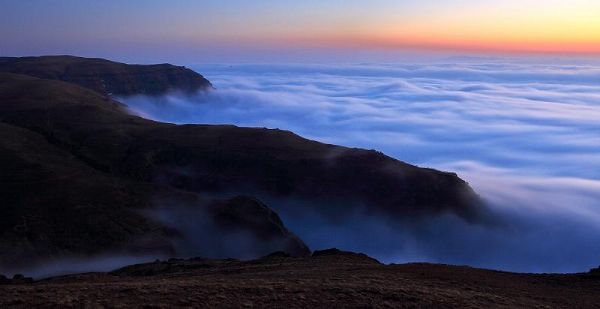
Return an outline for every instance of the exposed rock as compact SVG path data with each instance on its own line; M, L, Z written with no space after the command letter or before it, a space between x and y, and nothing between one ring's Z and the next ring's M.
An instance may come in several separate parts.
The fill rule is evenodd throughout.
M21 274L15 274L12 279L8 278L5 276L0 274L0 285L17 284L25 284L34 282L33 278L27 277Z
M313 256L315 257L320 256L325 256L338 255L342 254L342 251L336 248L332 248L328 249L320 250L315 250L312 255Z
M310 250L302 240L288 230L277 214L260 201L254 198L245 196L238 196L230 199L217 201L210 206L217 224L225 230L230 231L240 230L249 231L254 235L265 242L273 242L277 248L292 256L305 256L310 255Z
M154 276L179 273L189 275L209 269L216 271L237 267L241 268L251 265L271 265L275 263L284 263L290 265L297 263L303 264L312 262L325 264L330 263L350 263L358 265L366 263L380 265L381 263L365 254L343 251L336 249L327 249L329 250L316 251L312 256L308 255L301 257L294 257L283 251L277 251L255 260L243 261L235 259L207 259L198 257L189 259L170 259L166 261L157 261L150 263L146 263L127 266L110 272L110 274L120 276Z
M26 277L22 274L15 274L12 279L13 282L16 283L28 283L33 281L33 279L29 277Z
M361 261L371 263L381 264L379 261L365 254L361 253L357 253L346 251L342 251L336 248L330 248L332 249L319 250L315 250L311 256L316 258L321 257L334 258L340 261L346 261L350 260L353 262Z
M287 258L292 257L287 252L281 251L275 251L277 252L273 252L263 257L262 259L283 258Z

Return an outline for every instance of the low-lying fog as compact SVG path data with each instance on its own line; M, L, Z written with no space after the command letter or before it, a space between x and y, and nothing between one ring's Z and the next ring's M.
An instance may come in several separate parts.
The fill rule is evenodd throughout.
M531 63L498 59L455 58L432 64L282 65L200 65L193 68L209 79L217 89L191 97L172 95L154 99L139 97L121 99L139 114L151 119L179 123L233 124L237 125L287 129L309 138L325 142L380 150L391 156L413 164L456 172L474 187L510 225L502 227L470 225L454 218L436 218L408 226L387 226L376 218L353 217L343 222L332 223L311 214L300 216L280 211L283 221L313 249L336 246L345 249L364 252L387 262L431 261L526 272L564 272L583 271L600 264L600 65L578 61L556 61Z

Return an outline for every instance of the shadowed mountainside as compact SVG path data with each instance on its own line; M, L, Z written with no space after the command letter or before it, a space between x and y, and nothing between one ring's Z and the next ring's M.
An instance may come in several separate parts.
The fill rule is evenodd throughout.
M0 266L13 267L20 264L33 263L52 257L90 255L109 251L136 254L178 255L180 250L172 242L189 236L175 224L166 224L155 218L144 215L144 211L155 208L155 200L163 200L193 208L200 208L206 210L196 214L211 218L215 222L209 232L216 239L235 230L247 233L247 238L270 244L256 248L256 252L264 254L273 250L284 250L294 255L304 255L310 253L305 244L285 228L278 216L261 203L249 197L238 197L220 200L204 199L195 194L161 186L114 177L88 166L72 154L48 142L45 137L35 132L9 125L0 122L0 196L2 203L0 210ZM198 248L191 248L189 252L199 253ZM233 247L241 245L232 243Z
M0 72L7 72L23 74L42 78L60 80L77 84L105 95L117 95L121 96L141 94L152 95L164 94L170 91L178 91L189 93L212 88L211 83L199 74L187 68L168 64L144 65L131 65L102 59L67 56L44 56L42 57L8 57L0 58Z
M310 257L292 258L282 253L275 253L257 260L241 261L233 259L217 260L198 258L184 260L178 259L128 266L108 273L90 273L51 278L29 284L25 277L6 281L0 290L0 306L21 307L25 308L54 306L64 308L85 306L119 307L203 307L328 308L342 306L348 308L380 307L403 308L599 308L598 291L600 287L600 276L594 271L576 274L523 274L486 270L460 266L424 264L384 265L365 255L330 249L316 252Z
M368 207L370 211L378 211L400 215L414 215L449 211L470 219L476 219L481 209L479 200L467 184L454 174L413 166L386 156L380 152L330 145L308 140L287 131L255 128L242 128L225 125L176 125L151 121L128 114L124 105L85 89L66 83L9 74L3 74L0 80L0 121L37 132L97 170L131 180L157 183L195 192L257 191L278 197L293 197L321 202L332 207L342 205L344 210L355 204Z
M253 238L277 240L263 250L286 250L298 256L309 252L302 242L284 227L278 216L253 197L241 197L226 201L207 198L206 193L231 196L242 194L277 200L300 201L301 209L314 210L334 217L357 210L384 215L392 219L406 219L449 212L474 222L481 220L485 210L480 200L467 184L454 174L409 165L378 152L330 145L308 140L286 131L220 125L177 125L152 121L131 115L124 105L106 96L107 88L95 89L100 75L91 74L82 82L88 89L72 83L9 73L0 73L0 123L4 137L0 142L0 152L2 168L0 198L6 201L1 207L0 245L4 262L19 261L27 257L59 256L72 253L91 254L111 249L172 252L177 251L170 239L183 232L175 226L164 223L164 218L148 216L147 210L166 205L187 205L191 208L209 209L221 231L238 227L250 232ZM68 66L72 72L95 72L104 67L105 60L73 58L79 61ZM15 58L3 58L0 67L19 66ZM48 57L22 58L33 64L40 60L46 66ZM147 68L125 66L136 72ZM140 90L134 87L120 94ZM58 76L50 75L45 77L63 79ZM170 85L163 85L161 89L170 89ZM99 69L91 64L100 62Z
M209 215L222 224L210 231L218 234L230 231L234 226L249 233L253 237L264 240L273 240L282 245L256 250L265 253L275 249L288 251L296 255L303 255L309 252L305 244L286 229L276 214L265 210L267 206L247 196L224 200L203 199L193 193L180 191L169 187L118 177L89 165L72 146L63 145L59 138L0 122L0 197L3 201L0 214L0 265L12 265L68 255L88 255L110 250L123 251L131 253L147 253L178 254L169 239L186 236L174 226L167 226L144 215L141 211L154 207L154 200L164 200L206 209L203 215ZM16 89L23 92L36 91L52 96L58 93L67 103L82 93L96 97L96 93L78 87L74 94L65 89L41 88L22 85ZM12 82L18 83L39 79L18 75L9 75ZM1 95L0 105L5 107L12 102L13 97ZM5 89L7 76L0 74L0 94ZM122 108L116 102L104 106L108 111ZM36 111L25 108L27 115L33 115ZM0 119L4 122L7 114L2 113ZM84 95L80 100L87 101Z

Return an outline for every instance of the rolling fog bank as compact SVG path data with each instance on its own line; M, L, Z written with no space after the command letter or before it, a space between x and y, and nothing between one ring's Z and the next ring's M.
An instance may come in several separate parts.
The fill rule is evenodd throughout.
M315 249L335 246L367 253L386 262L430 261L526 272L564 272L583 271L600 264L600 150L600 85L600 66L580 62L532 63L493 59L464 58L425 64L299 65L202 65L194 68L214 83L216 90L189 97L174 94L158 98L138 97L121 98L137 114L156 120L180 123L230 124L291 130L305 137L329 143L380 150L398 159L421 166L457 172L487 201L504 224L500 226L473 225L453 217L440 217L402 224L388 223L388 219L349 214L346 220L331 222L317 213L291 213L279 205L294 201L277 201L267 204L279 212L286 225Z

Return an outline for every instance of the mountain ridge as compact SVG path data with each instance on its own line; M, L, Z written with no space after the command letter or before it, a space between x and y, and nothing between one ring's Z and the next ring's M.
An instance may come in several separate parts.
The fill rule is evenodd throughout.
M244 128L227 125L178 125L147 120L129 113L126 106L100 91L68 82L12 73L0 73L0 122L10 134L0 144L4 171L16 166L12 174L4 173L6 184L22 176L24 185L17 183L5 186L0 197L13 202L4 205L1 210L7 215L1 225L0 242L6 248L4 261L26 260L27 256L40 257L78 253L91 254L121 246L177 253L172 240L176 225L167 226L158 219L142 216L136 211L156 207L158 194L166 204L185 204L192 199L191 208L203 208L215 202L209 196L226 194L224 208L228 224L243 227L259 239L274 237L276 247L268 246L261 251L280 249L304 256L309 251L305 244L283 225L282 220L272 220L270 211L263 211L266 206L253 198L229 199L238 195L280 200L300 201L304 211L316 211L326 216L337 217L353 211L384 215L392 220L410 220L449 212L471 222L482 222L486 214L483 203L470 187L455 174L417 167L389 157L379 152L331 145L305 139L289 131L260 128ZM262 213L254 223L240 220L253 217L245 213L232 221L230 215L245 203L250 203L256 213ZM52 210L59 206L65 219L66 231L59 225L60 219ZM23 218L34 215L38 220L23 227ZM113 226L109 237L102 236L102 226ZM35 136L35 146L25 143L28 135ZM103 245L91 246L97 237L104 239ZM85 215L88 210L94 210L97 220ZM261 223L269 229L266 235L262 231ZM140 245L133 244L138 237L142 239ZM39 174L47 169L50 176ZM39 187L32 186L41 180Z
M67 55L59 55L55 56L25 57L6 57L0 60L0 72L23 74L40 78L53 79L74 83L105 95L122 96L143 94L148 95L161 95L173 91L177 91L185 93L192 93L213 88L211 83L201 75L192 70L182 66L175 66L170 64L140 65L119 63L100 58L86 58Z

